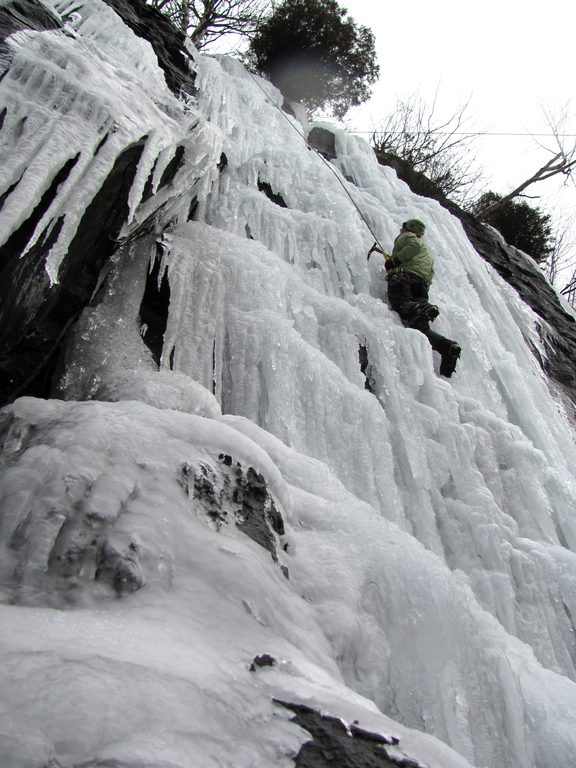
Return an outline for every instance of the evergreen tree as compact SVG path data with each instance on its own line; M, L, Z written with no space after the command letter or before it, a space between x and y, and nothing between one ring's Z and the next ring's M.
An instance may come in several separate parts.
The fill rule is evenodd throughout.
M526 201L518 202L508 200L492 210L486 210L493 204L502 200L502 196L492 192L487 192L479 198L474 207L474 211L482 221L496 228L501 234L507 243L527 253L538 263L545 261L554 249L554 241L550 221L550 215L542 213L539 209L531 206Z
M351 106L356 106L369 98L371 85L376 81L380 70L376 62L374 34L366 27L358 26L334 0L283 0L260 25L251 41L248 56L250 62L256 70L267 75L289 100L302 102L310 111L326 108L330 104L335 115L341 118Z

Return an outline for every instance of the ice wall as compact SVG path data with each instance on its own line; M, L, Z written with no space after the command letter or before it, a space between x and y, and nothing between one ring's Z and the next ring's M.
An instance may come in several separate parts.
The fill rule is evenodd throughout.
M250 729L235 766L287 764L301 737L274 719L239 666L263 649L284 660L268 678L275 695L287 690L344 716L360 706L368 723L378 709L401 725L440 738L462 757L402 730L403 737L429 765L573 767L575 746L576 492L574 435L531 350L540 347L533 314L471 247L458 221L433 201L413 195L390 169L380 167L366 143L335 128L337 157L330 167L306 145L306 126L283 111L281 94L231 59L196 56L198 103L180 102L169 93L149 47L129 32L103 1L95 0L70 16L68 33L38 32L14 40L15 64L1 85L9 104L6 179L26 178L21 197L5 206L0 234L6 239L26 214L23 200L39 199L49 174L74 152L82 158L37 230L63 211L67 221L47 261L53 280L84 207L127 139L149 135L130 198L131 212L100 302L84 311L69 349L58 393L70 403L23 401L6 411L8 443L3 471L4 581L28 607L3 608L17 629L6 633L7 648L26 666L38 650L45 658L19 694L17 667L5 671L5 688L35 723L46 719L47 734L24 729L17 734L40 740L36 755L54 754L63 766L79 764L85 754L142 766L142 733L163 734L169 725L156 704L131 724L129 715L149 687L166 702L166 675L180 681L169 705L182 715L168 741L157 736L153 753L171 765L219 765L236 737L260 717L270 728L261 746ZM224 545L176 487L176 467L213 460L223 450L259 467L278 498L287 527L284 579L275 563L237 533ZM142 584L134 595L117 604L86 590L86 612L46 597L51 548L69 517L95 509L106 518L106 505L120 511L118 553L134 535L143 554ZM389 249L402 221L415 216L427 222L426 240L438 262L431 298L442 310L436 326L464 348L457 372L449 382L438 375L438 362L421 333L405 329L387 306L383 263L365 256L374 238L359 213ZM67 740L72 714L49 697L30 708L36 687L49 687L52 665L72 701L89 676L91 653L99 657L97 681L106 686L113 666L129 693L114 685L113 710L122 725L105 726L106 696L91 682L84 699L100 727ZM142 338L140 306L151 264L157 259L169 278L170 298L160 371ZM201 669L187 669L199 646L216 667L201 632L225 659L212 685ZM185 163L168 190L156 184L176 145L186 146ZM226 695L237 691L230 741L216 748ZM165 621L170 662L133 643L137 630L155 646ZM198 720L201 762L191 762L186 717ZM28 110L38 128L22 143L12 128ZM102 121L118 127L102 151L94 157ZM199 715L202 688L219 714L211 723ZM69 636L74 638L74 671L64 672ZM359 361L360 346L367 350L369 391ZM158 194L141 201L151 171ZM47 628L46 646L22 638ZM47 2L57 13L71 12L73 3ZM253 695L251 715L242 712L241 696ZM134 664L140 669L135 693L128 686ZM217 550L217 567L204 559L205 548ZM78 592L91 575L80 569ZM51 121L40 120L49 103Z

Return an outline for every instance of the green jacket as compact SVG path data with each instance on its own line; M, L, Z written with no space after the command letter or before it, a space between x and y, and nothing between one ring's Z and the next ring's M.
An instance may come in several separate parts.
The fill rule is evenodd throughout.
M393 274L397 271L403 271L415 274L424 279L429 287L432 282L434 274L434 259L424 243L413 232L404 232L395 238L393 249L391 256L395 267L388 274Z

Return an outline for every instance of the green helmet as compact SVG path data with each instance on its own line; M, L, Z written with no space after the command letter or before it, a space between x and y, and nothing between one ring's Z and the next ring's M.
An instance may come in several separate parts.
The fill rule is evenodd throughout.
M403 223L403 228L420 236L424 235L426 227L424 223L417 219L411 219Z

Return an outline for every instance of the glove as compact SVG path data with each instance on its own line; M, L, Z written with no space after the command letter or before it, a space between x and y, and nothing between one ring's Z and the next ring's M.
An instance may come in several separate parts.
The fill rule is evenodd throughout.
M390 257L385 260L385 267L386 271L388 271L397 267L398 266L396 262L393 258Z

